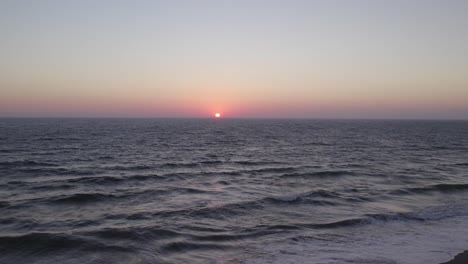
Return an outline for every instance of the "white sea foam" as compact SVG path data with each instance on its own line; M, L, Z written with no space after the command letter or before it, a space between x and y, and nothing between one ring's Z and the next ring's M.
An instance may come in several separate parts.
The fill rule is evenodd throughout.
M468 216L463 215L439 220L419 221L388 221L374 222L373 224L337 230L331 234L329 232L312 236L306 236L264 246L262 255L253 259L246 260L245 264L260 264L269 263L273 264L300 263L323 264L356 263L368 263L377 264L381 263L402 264L436 264L450 260L455 255L467 249L468 245Z

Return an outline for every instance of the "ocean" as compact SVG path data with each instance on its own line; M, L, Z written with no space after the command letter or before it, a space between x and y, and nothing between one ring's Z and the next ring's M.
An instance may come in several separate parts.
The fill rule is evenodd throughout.
M230 119L0 119L0 263L247 263L380 263L437 264L468 248L468 121L456 121Z

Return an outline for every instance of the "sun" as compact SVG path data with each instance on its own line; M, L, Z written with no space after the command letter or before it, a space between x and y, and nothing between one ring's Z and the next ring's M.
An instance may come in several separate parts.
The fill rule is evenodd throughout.
M213 115L217 118L220 118L221 116L221 114L219 113L215 113L215 115Z

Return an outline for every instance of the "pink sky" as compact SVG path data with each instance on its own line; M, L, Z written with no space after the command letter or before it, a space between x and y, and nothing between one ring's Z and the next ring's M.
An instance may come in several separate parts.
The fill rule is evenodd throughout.
M464 25L468 25L468 5L466 1L342 1L339 5L331 1L262 1L203 1L196 4L182 1L58 1L52 0L46 5L33 1L0 1L0 31L2 35L0 52L0 117L30 116L139 117L210 117L217 111L225 117L349 118L429 118L468 119L468 36Z

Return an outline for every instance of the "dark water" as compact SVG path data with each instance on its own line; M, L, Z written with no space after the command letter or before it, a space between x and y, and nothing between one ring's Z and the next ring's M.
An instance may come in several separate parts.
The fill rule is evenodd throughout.
M407 257L417 252L434 260L451 258L445 253L468 248L468 162L468 121L370 121L147 119L2 119L0 126L0 263L287 263L397 263L418 263ZM447 250L438 252L434 248Z

